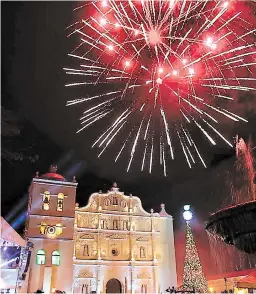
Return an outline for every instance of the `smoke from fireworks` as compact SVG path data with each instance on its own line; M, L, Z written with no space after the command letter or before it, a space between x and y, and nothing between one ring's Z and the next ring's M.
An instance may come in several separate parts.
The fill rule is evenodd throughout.
M128 150L129 155L126 171L129 171L136 155L141 157L141 171L147 167L151 174L153 164L160 159L164 174L167 175L167 160L174 158L177 151L174 147L174 140L178 140L185 159L190 168L199 160L206 168L206 164L199 150L198 142L194 139L191 130L195 126L212 145L216 145L218 140L222 140L232 148L232 144L216 127L224 119L236 122L247 120L232 111L232 104L236 102L239 92L255 91L255 67L256 63L255 22L249 20L246 2L220 1L157 0L133 0L122 1L107 0L87 2L74 10L79 15L79 19L67 28L68 37L75 36L80 42L69 55L74 61L75 67L64 68L67 74L73 76L74 81L68 83L65 87L84 87L85 96L68 101L67 106L80 104L84 111L80 119L81 125L78 133L104 119L111 118L111 122L91 146L100 148L99 158L115 141L119 141L115 162ZM88 91L95 94L86 95Z

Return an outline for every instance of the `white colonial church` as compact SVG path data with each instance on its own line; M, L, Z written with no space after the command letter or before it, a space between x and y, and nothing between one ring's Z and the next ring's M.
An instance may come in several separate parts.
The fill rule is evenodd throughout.
M57 290L61 290L67 293L162 293L170 286L177 286L173 225L173 218L166 213L164 204L161 204L161 213L147 212L143 209L140 199L134 196L127 196L114 185L112 189L106 193L97 192L91 195L87 206L81 208L76 202L76 194L77 182L67 182L61 175L56 173L54 166L50 172L41 176L36 176L32 181L29 192L29 206L26 227L26 236L34 244L34 248L30 264L30 271L28 279L28 293L41 289L46 293L53 293Z

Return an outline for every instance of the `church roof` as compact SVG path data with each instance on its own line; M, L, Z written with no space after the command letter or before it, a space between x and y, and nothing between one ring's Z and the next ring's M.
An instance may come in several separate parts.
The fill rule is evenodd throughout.
M57 165L51 165L49 172L44 174L41 176L39 177L42 179L52 180L59 181L66 181L64 177L61 175L57 173Z

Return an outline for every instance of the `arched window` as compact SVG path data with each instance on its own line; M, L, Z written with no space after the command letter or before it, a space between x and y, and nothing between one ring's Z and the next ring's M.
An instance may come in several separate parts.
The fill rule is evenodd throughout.
M55 234L57 235L61 235L63 230L63 225L61 224L56 224L55 227L56 229Z
M113 200L113 205L118 205L118 201L117 197L114 196L112 202Z
M42 249L41 249L37 251L36 260L36 264L40 265L44 265L46 261L46 254L44 250Z
M57 211L63 211L63 207L64 195L63 193L58 193L57 202Z
M45 191L43 197L43 202L42 209L45 210L49 210L50 198L50 193L49 191Z
M123 230L129 230L129 228L128 221L126 220L124 221L123 222Z
M119 230L118 229L118 220L113 220L113 229Z
M141 293L147 293L147 285L142 285L141 289Z
M140 247L140 258L145 258L145 248L144 247Z
M85 256L89 256L89 249L87 244L84 245L83 254Z
M60 255L59 251L53 251L52 254L52 265L58 265L56 266L60 265Z
M46 230L47 224L43 222L40 224L40 234L44 235L46 232Z

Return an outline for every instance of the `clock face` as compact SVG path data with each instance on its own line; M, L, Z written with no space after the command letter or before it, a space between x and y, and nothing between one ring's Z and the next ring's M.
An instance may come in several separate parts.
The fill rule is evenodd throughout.
M112 249L111 252L113 256L118 256L118 250L116 249Z
M47 233L50 234L55 234L56 232L56 228L53 226L48 226L47 229Z

